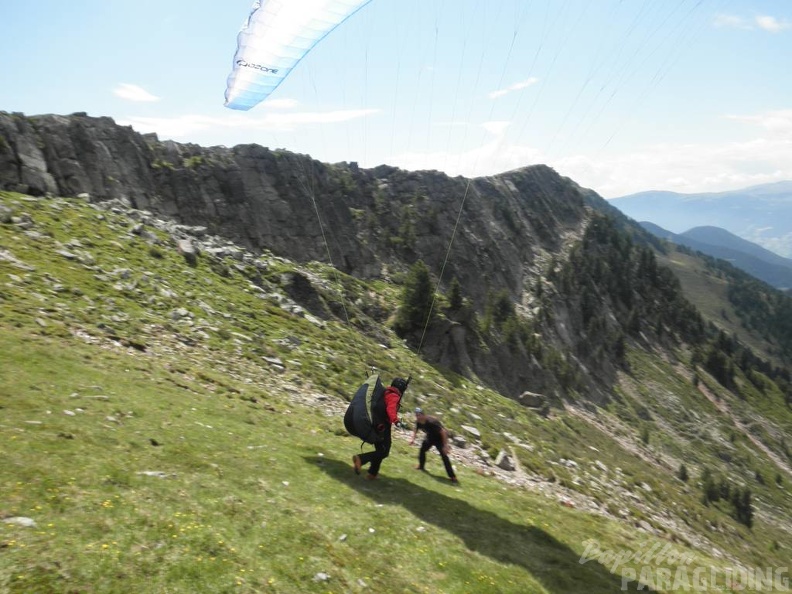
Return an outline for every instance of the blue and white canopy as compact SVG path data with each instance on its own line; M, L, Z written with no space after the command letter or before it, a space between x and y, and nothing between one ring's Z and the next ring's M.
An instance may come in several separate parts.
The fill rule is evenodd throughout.
M256 0L252 9L238 36L238 45L233 64L233 69L228 78L225 96L225 106L233 109L247 110L264 100L279 85L302 58L326 35L370 0Z

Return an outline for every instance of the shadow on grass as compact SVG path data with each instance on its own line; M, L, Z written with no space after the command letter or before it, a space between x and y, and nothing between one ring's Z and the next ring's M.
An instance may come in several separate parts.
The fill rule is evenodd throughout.
M532 525L523 525L503 518L492 512L480 509L454 496L457 489L448 482L449 495L441 494L404 479L382 476L375 482L369 482L352 472L350 464L331 459L306 456L305 461L316 466L332 478L349 486L377 503L400 505L422 521L451 533L463 541L468 549L488 557L499 563L522 566L552 594L593 594L640 590L644 592L655 591L637 582L629 582L623 589L622 578L594 560L580 564L580 555L540 528Z

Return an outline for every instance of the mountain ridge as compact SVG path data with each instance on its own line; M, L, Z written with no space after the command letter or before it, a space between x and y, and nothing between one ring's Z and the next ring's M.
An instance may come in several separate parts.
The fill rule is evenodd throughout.
M673 232L679 234L692 227L703 226L719 227L786 258L792 258L792 181L780 181L748 187L744 189L721 192L685 194L665 191L648 191L614 198L608 201L632 219L639 221L649 221Z
M721 228L708 226L695 227L677 235L650 222L640 222L641 226L656 236L701 252L715 258L724 260L745 271L749 274L781 290L789 289L792 285L792 260L785 258L758 245L743 239Z
M443 293L456 281L469 307L405 335L427 358L456 372L475 375L516 397L525 389L560 394L575 385L596 400L607 399L620 363L621 342L627 339L676 341L689 331L703 337L703 323L685 303L677 283L656 270L645 235L627 223L590 225L603 215L613 216L613 204L541 164L470 181L436 172L410 172L383 165L366 171L353 163L327 165L303 156L254 145L206 148L158 140L155 134L141 135L106 118L93 118L81 113L70 116L34 116L0 113L0 187L40 194L82 195L93 201L120 200L124 204L201 228L255 251L265 249L298 262L327 261L342 272L361 279L399 280L408 273L410 263L422 258ZM658 296L630 296L603 272L591 274L584 268L601 269L597 254L608 257L608 267L619 268L635 282L665 283L669 289L653 286ZM510 339L492 338L484 349L478 321ZM575 247L590 232L594 259ZM638 242L614 238L621 230ZM531 337L538 333L546 337L543 346ZM673 319L671 311L690 320Z
M139 135L130 128L119 127L109 118L92 118L86 115L28 117L0 112L0 187L35 194L87 195L91 201L119 200L133 207L176 219L180 224L205 227L208 233L221 235L252 251L264 249L300 262L329 261L341 271L365 280L406 274L409 264L421 258L436 277L442 269L445 288L456 278L475 311L484 312L492 286L506 289L510 300L531 311L530 288L558 251L565 251L581 235L590 216L579 188L545 166L528 167L500 176L466 180L435 172L409 172L385 165L366 171L353 164L327 165L299 155L249 144L223 149L158 141L154 135ZM425 346L426 355L458 371L469 365L480 375L517 395L530 378L552 378L535 363L531 371L481 353L475 333L452 321L448 327L434 329L430 336L441 342ZM452 258L444 261L453 236Z

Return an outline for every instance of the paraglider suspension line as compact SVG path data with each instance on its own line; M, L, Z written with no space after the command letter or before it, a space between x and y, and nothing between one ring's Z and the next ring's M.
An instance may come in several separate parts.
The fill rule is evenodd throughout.
M435 305L439 289L455 238L461 219L465 203L471 187L472 179L468 178L467 183L449 242L433 294L432 300L430 306L422 333L417 352L419 356L425 339L428 328Z

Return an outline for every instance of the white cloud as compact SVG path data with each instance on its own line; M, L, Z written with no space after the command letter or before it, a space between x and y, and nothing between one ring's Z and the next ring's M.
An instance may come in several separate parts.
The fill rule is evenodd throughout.
M735 15L717 14L714 20L714 26L728 28L749 29L751 28L750 23L741 17Z
M757 114L741 116L739 115L731 115L725 116L729 119L754 124L775 135L788 137L788 139L792 139L792 108L785 110L773 110Z
M150 93L141 87L133 84L121 83L114 88L113 92L115 95L123 99L135 102L155 102L160 100L160 98Z
M792 23L785 21L780 21L774 17L770 16L756 16L755 21L759 28L771 32L775 33L792 27Z
M262 103L262 107L274 109L290 109L296 107L298 104L297 100L285 98L281 99L272 99L268 98Z
M510 125L510 121L489 121L482 124L483 129L492 134L498 136L502 136Z
M636 147L628 153L611 153L603 151L595 154L567 155L552 159L530 148L502 144L491 156L490 167L502 171L532 163L545 163L584 186L589 187L608 198L651 189L657 189L681 192L716 192L759 184L792 179L792 109L773 110L747 115L731 115L726 118L752 126L756 133L750 140L714 143L670 143ZM515 154L523 161L515 163L512 158Z
M141 132L155 132L162 137L176 139L186 137L198 132L209 130L216 132L215 136L220 136L223 130L240 129L250 130L289 131L299 126L329 124L349 121L367 116L379 112L375 109L357 109L320 112L268 113L262 116L232 113L222 117L214 117L189 114L170 118L142 117L131 116L119 121L122 125L129 125Z
M776 181L792 179L792 138L758 138L749 141L720 144L665 144L643 147L627 154L564 157L551 164L561 173L609 198L645 190L656 189L687 193L694 192L721 191Z
M307 124L316 124L335 123L348 121L368 116L379 112L381 110L375 109L350 109L348 110L342 110L323 112L298 112L286 114L269 114L260 118L254 119L254 123L266 128L273 125L286 127L290 127Z
M765 135L747 141L724 143L670 143L636 147L628 153L571 154L552 159L535 147L506 143L506 122L489 122L482 125L488 134L488 140L465 152L410 153L394 156L391 163L409 169L438 169L452 175L476 176L490 175L533 164L545 163L560 173L608 198L653 189L683 192L714 192L740 188L763 183L792 179L792 110L781 110L753 115L728 117L752 125Z
M522 81L518 82L511 85L503 89L493 91L488 94L489 99L495 99L503 96L515 91L521 90L526 88L538 82L538 78L532 77Z
M752 30L758 28L769 32L776 33L786 29L792 28L792 23L785 20L780 20L775 17L767 15L759 15L751 19L746 18L735 15L719 14L715 16L714 25L718 27L745 29Z
M412 152L395 155L388 159L388 163L410 170L421 170L432 169L442 171L452 176L459 175L471 177L492 175L542 161L540 152L531 146L505 146L505 133L510 123L505 121L490 121L479 125L486 135L482 142L473 148L462 152L439 151L432 153Z

